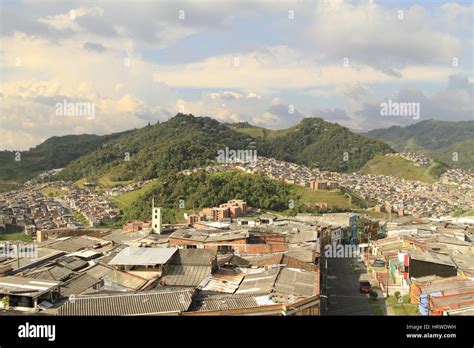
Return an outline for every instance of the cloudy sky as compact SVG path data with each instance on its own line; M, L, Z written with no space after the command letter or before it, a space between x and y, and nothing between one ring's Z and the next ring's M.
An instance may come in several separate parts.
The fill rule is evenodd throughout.
M290 127L305 117L319 117L361 131L434 119L457 121L474 119L473 27L474 9L471 1L448 2L434 1L344 1L340 0L312 1L142 1L1 1L0 149L25 150L55 135L91 133L104 134L143 126L150 122L163 121L181 111L199 116L210 116L225 122L245 121L273 129ZM395 102L420 102L420 118L380 115L380 104L390 99ZM89 102L95 105L95 118L78 116L60 117L56 115L56 103L65 101L75 103Z

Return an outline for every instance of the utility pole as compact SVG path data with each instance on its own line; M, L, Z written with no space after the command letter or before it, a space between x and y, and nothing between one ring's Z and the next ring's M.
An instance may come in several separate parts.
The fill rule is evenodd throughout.
M19 242L16 242L16 249L17 265L18 270L20 267L19 250Z

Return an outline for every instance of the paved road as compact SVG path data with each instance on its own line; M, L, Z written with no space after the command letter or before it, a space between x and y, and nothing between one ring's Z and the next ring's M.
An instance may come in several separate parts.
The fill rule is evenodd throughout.
M347 258L329 258L328 261L328 265L327 288L328 299L326 315L374 315L366 295L359 292L359 281L352 267Z

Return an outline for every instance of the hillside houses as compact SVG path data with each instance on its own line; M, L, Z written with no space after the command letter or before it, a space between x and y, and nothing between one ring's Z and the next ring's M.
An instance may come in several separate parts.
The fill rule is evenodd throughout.
M104 223L115 221L117 220L120 214L120 210L113 205L107 198L90 189L82 189L74 187L69 190L65 196L65 200L69 205L70 208L79 212L85 216L91 226L99 226Z
M376 211L396 214L401 216L408 215L421 217L428 216L439 217L451 214L455 210L468 210L474 208L474 197L473 192L474 182L472 173L460 170L448 170L440 181L432 184L396 178L391 176L377 175L367 175L356 173L351 174L323 171L296 164L258 156L257 162L234 165L230 164L210 166L187 171L187 173L198 171L213 172L234 169L242 170L247 173L262 175L285 182L315 189L326 189L347 188L373 205L377 205ZM412 159L423 165L424 159L417 156ZM448 187L447 183L455 187Z
M74 215L65 207L53 198L46 195L41 191L49 185L45 184L36 184L20 190L11 191L0 194L0 232L7 232L22 231L29 235L35 235L36 230L47 230L59 228L77 228L82 226Z
M400 157L410 161L414 163L414 165L422 167L428 166L430 164L430 160L425 156L421 154L413 152L403 152L401 153L389 153L384 155L387 157Z

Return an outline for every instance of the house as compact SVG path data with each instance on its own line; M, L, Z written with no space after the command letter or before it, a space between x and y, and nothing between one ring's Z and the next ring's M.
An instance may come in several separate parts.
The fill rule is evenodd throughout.
M220 253L232 253L236 252L244 254L251 254L280 252L284 252L288 251L288 245L283 242L284 237L280 236L272 236L268 235L267 237L256 234L252 234L248 231L244 230L231 230L223 232L214 230L192 229L181 229L176 231L169 236L169 240L170 246L189 249L194 248L213 249ZM274 238L282 242L275 241Z
M0 277L0 297L3 301L0 301L0 308L22 311L34 312L38 310L41 303L45 301L51 304L61 297L60 282L47 279L35 279L24 277L14 276Z
M450 256L433 252L423 251L409 251L408 266L409 277L414 277L416 278L431 275L436 275L442 277L449 277L457 275L457 267Z
M149 269L156 270L161 270L163 265L167 263L171 257L177 250L176 248L153 248L131 247L126 247L119 252L114 258L110 260L108 264L116 267L121 270L145 270Z

